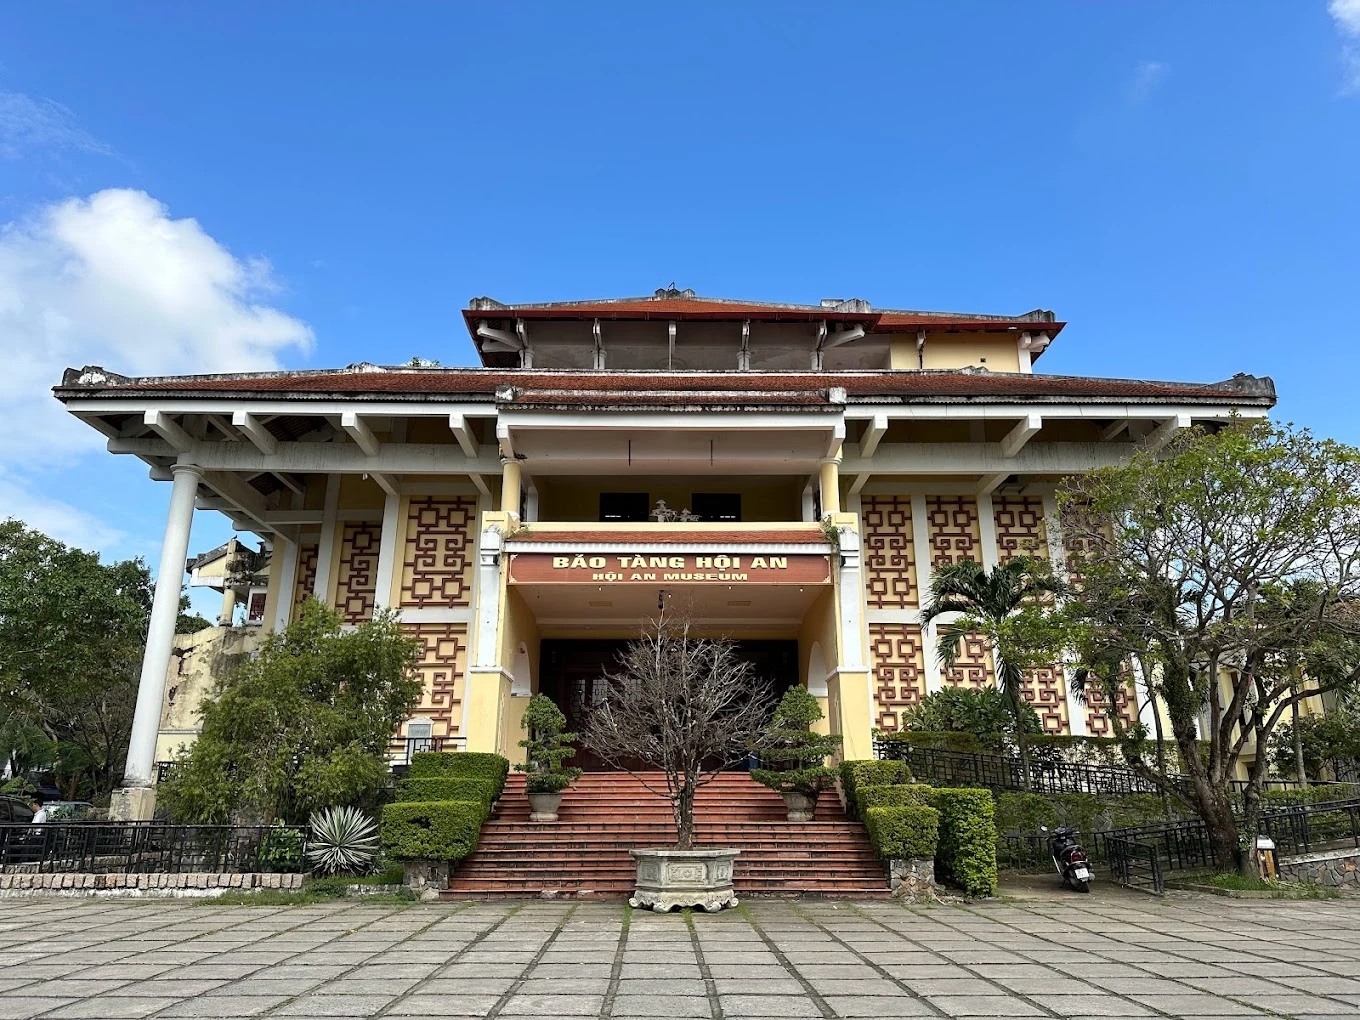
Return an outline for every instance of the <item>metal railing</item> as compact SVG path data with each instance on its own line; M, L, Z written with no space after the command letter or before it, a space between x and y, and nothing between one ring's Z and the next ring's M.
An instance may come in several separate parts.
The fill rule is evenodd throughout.
M904 742L875 738L875 753L879 758L904 761L917 779L931 783L1009 791L1025 790L1023 762L1017 757L947 750L915 746ZM1111 766L1035 760L1030 763L1030 791L1037 793L1084 793L1108 795L1159 794L1157 786L1134 771Z
M302 828L287 826L236 826L174 825L160 822L0 824L0 873L66 873L297 872L307 870L305 858L306 833Z
M392 768L403 768L409 766L414 754L428 752L452 752L465 750L467 741L466 736L432 736L430 737L407 737L396 741L389 759Z
M1095 845L1104 844L1102 857L1109 862L1115 880L1130 885L1144 885L1143 879L1150 875L1155 879L1150 886L1156 892L1164 891L1165 875L1172 872L1191 872L1232 867L1235 862L1219 861L1203 820L1188 820L1121 829L1096 836ZM1259 830L1273 840L1278 857L1308 853L1320 847L1331 848L1348 843L1360 850L1360 798L1340 801L1297 805L1262 813ZM1133 868L1129 861L1149 861L1156 865L1150 868Z

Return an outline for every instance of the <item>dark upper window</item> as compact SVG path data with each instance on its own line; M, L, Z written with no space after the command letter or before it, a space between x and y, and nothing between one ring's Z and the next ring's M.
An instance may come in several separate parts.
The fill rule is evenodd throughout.
M649 518L649 506L648 493L612 493L606 492L600 494L600 510L599 519L603 521L646 522Z
M691 510L702 521L741 521L741 497L739 493L692 493Z

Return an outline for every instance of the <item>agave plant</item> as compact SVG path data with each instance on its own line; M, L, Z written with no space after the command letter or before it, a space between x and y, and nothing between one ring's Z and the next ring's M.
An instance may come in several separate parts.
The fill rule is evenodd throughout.
M378 848L378 831L376 823L353 805L329 808L313 813L310 819L311 832L306 851L306 855L315 870L324 874L357 873L366 871L376 857Z

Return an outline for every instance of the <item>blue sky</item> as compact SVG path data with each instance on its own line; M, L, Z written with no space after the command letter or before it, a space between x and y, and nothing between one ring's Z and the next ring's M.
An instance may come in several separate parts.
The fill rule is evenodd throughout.
M10 438L0 441L0 511L113 555L157 556L168 486L149 482L139 462L103 454L93 432L55 415L44 392L66 364L102 363L118 371L172 371L404 361L417 354L458 365L474 358L457 312L475 294L513 301L644 294L672 282L710 295L791 301L860 296L879 306L1011 313L1050 307L1071 324L1039 364L1043 371L1215 381L1242 370L1276 378L1281 416L1360 444L1360 423L1351 412L1360 326L1360 0L1212 3L974 2L941 4L429 4L7 5L0 15L0 331L10 367L0 385ZM223 518L199 514L193 545L202 549L228 534Z

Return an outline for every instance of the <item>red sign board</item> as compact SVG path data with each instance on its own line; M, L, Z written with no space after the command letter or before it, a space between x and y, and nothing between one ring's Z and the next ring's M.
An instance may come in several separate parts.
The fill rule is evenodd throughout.
M613 553L576 554L516 553L511 556L509 576L510 583L639 583L696 583L821 584L830 582L830 563L827 555L757 555L721 553Z

